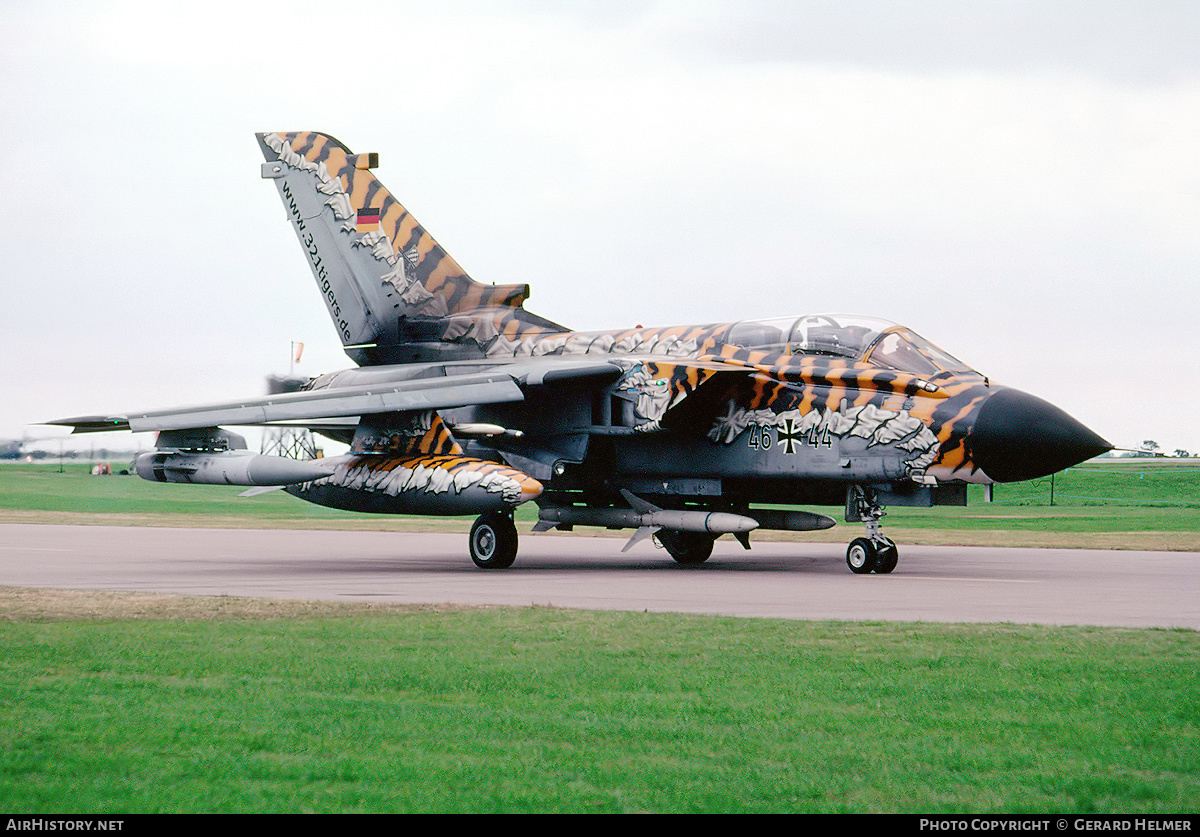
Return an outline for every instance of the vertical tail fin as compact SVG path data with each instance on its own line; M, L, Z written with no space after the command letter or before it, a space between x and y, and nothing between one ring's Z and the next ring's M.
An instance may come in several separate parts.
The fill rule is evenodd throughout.
M335 138L316 132L258 133L257 137L264 155L263 178L274 180L346 351L356 363L368 364L442 358L483 353L487 343L502 331L563 331L561 327L522 310L529 293L528 285L486 285L473 281L370 171L378 163L376 154L354 154Z

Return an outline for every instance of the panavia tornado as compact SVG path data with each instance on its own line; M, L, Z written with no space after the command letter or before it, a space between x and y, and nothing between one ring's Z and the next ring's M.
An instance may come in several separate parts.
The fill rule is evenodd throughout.
M137 473L152 481L274 487L319 505L362 512L478 516L469 535L470 558L481 568L509 568L518 551L513 509L532 500L539 507L535 532L584 525L635 530L625 548L651 536L680 564L698 564L710 557L716 537L730 533L747 548L754 529L813 530L834 526L833 517L780 506L835 506L866 530L846 550L853 573L890 573L897 566L898 548L880 529L885 506L966 505L968 484L1018 481L1045 476L1111 449L1111 445L1060 409L1027 393L990 384L988 378L901 325L870 317L822 314L760 320L591 332L573 331L525 310L529 285L486 285L473 280L374 176L377 154L355 154L332 136L315 132L257 134L265 160L261 177L273 182L346 352L357 367L313 378L299 391L189 407L55 420L80 432L109 430L158 431L156 449L137 458ZM222 426L300 425L350 446L346 455L305 461L250 452L243 438Z

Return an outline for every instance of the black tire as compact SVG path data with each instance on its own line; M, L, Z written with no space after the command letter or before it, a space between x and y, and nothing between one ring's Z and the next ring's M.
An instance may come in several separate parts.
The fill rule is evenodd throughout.
M699 533L662 530L656 536L662 545L676 562L682 565L692 566L702 564L711 556L716 536Z
M491 512L480 516L475 522L469 536L469 549L472 560L477 567L484 569L506 569L514 563L517 554L518 536L515 525L511 517L501 512Z
M876 545L869 538L856 538L849 545L846 558L849 569L856 574L869 574L875 569L878 557Z
M895 543L887 538L883 538L882 542L877 544L877 558L874 572L878 574L887 574L892 572L896 568L898 561L898 549Z

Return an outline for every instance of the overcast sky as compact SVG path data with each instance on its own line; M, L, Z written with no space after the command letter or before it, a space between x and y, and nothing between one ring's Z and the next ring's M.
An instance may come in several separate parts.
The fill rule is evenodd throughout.
M530 310L576 329L720 321L829 311L871 314L904 323L991 377L1057 403L1114 443L1200 450L1200 289L1200 3L1155 1L893 2L490 2L308 3L5 2L0 7L0 148L9 198L0 203L0 280L6 309L0 347L8 397L0 399L0 438L50 434L31 423L55 417L200 402L261 393L267 373L287 372L291 340L307 344L299 374L349 367L273 186L260 179L255 131L322 130L358 151L380 152L379 177L477 281L531 284Z

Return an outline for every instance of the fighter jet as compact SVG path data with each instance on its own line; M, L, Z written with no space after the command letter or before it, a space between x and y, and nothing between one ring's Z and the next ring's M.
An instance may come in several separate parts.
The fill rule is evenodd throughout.
M482 569L511 567L519 549L512 510L531 500L539 507L535 532L586 525L635 530L625 548L652 536L680 564L704 563L719 536L730 533L748 549L753 530L816 530L835 525L832 516L782 507L834 506L865 530L847 546L846 562L853 573L891 573L899 550L880 528L886 506L966 505L967 485L1026 480L1050 474L1111 449L1111 445L1060 409L1027 393L1002 387L902 325L871 317L831 314L592 332L576 332L525 310L529 285L488 285L473 280L374 176L377 154L355 154L327 133L291 132L256 135L265 158L261 176L273 183L353 368L315 377L299 391L189 407L55 420L80 432L111 430L158 431L156 449L140 456L135 467L143 478L167 482L279 487L310 503L361 512L477 516L468 540L471 559ZM303 461L252 453L230 426L302 425L350 446L346 455Z

